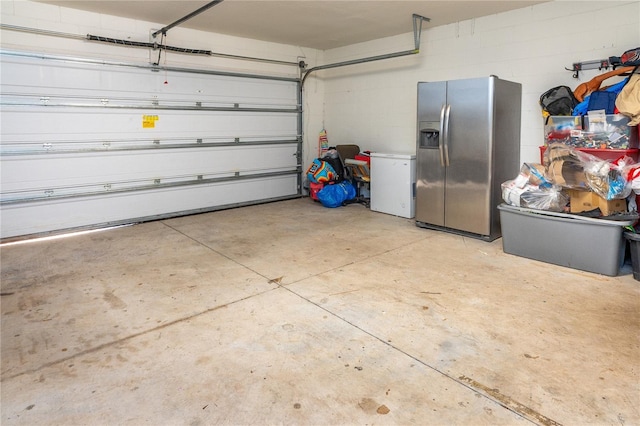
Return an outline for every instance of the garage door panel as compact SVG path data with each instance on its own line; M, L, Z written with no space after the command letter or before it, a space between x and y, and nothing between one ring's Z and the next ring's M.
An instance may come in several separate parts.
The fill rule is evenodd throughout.
M226 138L242 138L257 137L277 139L287 138L296 139L297 115L289 113L245 113L169 111L143 110L108 110L90 111L80 108L25 107L20 109L14 108L4 108L1 113L3 144L23 142L52 141L122 140L140 138L156 139L187 138L196 139L209 137Z
M2 210L3 238L12 236L5 231L11 229L14 235L28 235L44 233L56 229L85 227L97 224L110 225L135 221L137 217L143 220L148 218L167 217L185 212L206 211L252 203L258 200L274 200L287 198L296 191L297 181L296 176L283 176L266 179L261 179L195 186L184 188L172 188L149 191L141 191L81 199L75 198L44 203L31 203L7 206ZM47 220L42 220L42 210L46 208Z
M271 79L250 79L235 76L191 74L173 71L153 70L146 68L105 68L104 65L42 60L26 57L4 56L2 64L4 93L34 94L41 96L67 96L71 93L79 97L92 98L96 97L96 88L100 88L101 97L111 99L141 99L165 101L177 100L232 104L296 105L297 93L296 85L290 82Z
M144 151L78 154L60 154L29 156L17 156L3 160L1 173L3 192L35 190L58 187L114 183L125 181L134 181L164 179L187 176L199 176L211 177L219 175L261 173L286 170L295 171L297 166L297 144L292 144L272 146L227 147L215 149L197 149Z

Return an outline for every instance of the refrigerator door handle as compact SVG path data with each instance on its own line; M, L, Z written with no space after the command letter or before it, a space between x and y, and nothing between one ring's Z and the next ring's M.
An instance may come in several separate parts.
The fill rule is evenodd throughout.
M448 103L444 112L444 125L443 123L444 131L444 166L448 167L450 163L449 160L449 151L448 147L449 141L449 127L450 111L451 107Z
M440 157L440 162L442 167L445 167L445 162L443 149L444 141L444 128L445 112L446 104L444 104L441 109L440 116L440 123L439 121L440 126L438 140L438 145Z

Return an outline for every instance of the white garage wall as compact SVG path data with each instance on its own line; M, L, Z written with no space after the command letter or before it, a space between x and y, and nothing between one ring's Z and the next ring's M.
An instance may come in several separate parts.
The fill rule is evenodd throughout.
M421 53L417 55L319 72L317 77L325 81L325 123L332 143L358 143L362 149L415 153L416 81L433 81L493 75L521 83L523 87L521 161L539 162L539 147L542 143L543 129L538 99L543 92L558 85L566 85L573 88L597 75L597 70L581 73L579 80L572 78L572 72L564 70L575 62L604 59L640 45L640 1L555 1L500 14L425 30L422 34ZM326 51L325 62L330 63L413 48L413 33ZM410 29L410 16L406 23Z

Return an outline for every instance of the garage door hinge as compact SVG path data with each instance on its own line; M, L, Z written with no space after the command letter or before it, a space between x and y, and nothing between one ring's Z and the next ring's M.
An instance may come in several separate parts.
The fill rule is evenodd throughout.
M50 197L54 195L54 191L52 190L45 190L44 192L45 196Z
M40 100L43 104L43 105L47 105L50 99L49 97L41 97Z
M51 143L44 143L43 146L44 149L47 150L51 150L53 148L53 144Z
M200 138L198 138L196 142L198 143L196 144L202 144L203 142L204 141Z
M155 185L159 185L161 183L161 179L154 179L154 183Z
M105 190L107 191L111 190L111 184L105 184L104 187Z
M109 99L103 98L99 101L103 104L101 105L105 105L105 106L109 103Z
M200 101L196 102L196 107L202 107L202 102L198 102Z

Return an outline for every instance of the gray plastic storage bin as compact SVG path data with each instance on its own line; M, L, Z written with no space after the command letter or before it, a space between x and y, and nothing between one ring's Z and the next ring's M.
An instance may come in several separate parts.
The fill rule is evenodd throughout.
M624 235L627 240L628 240L630 249L630 254L634 279L640 281L640 235L636 233L629 232L625 232Z
M538 210L519 208L503 204L498 207L500 214L504 252L540 261L610 276L617 276L624 261L625 249L625 241L623 237L623 226L633 225L634 221L612 221Z

